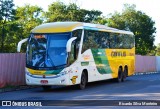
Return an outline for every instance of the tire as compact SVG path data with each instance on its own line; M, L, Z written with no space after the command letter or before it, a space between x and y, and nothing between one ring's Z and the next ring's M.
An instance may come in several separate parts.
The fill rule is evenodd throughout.
M126 81L126 77L127 77L128 70L125 68L123 73L122 82Z
M42 86L43 90L46 91L50 91L51 90L51 86Z
M82 71L81 81L79 85L79 87L81 90L85 89L87 82L87 77L85 73L83 72Z
M119 68L118 73L117 82L122 82L123 79L122 70L123 69Z

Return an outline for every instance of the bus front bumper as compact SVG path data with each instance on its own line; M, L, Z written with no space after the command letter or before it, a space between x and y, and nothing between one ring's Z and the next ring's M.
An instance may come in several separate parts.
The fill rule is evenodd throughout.
M70 84L69 79L69 75L67 74L68 75L64 75L58 76L60 75L51 76L53 77L48 76L44 78L41 76L29 75L27 74L25 75L26 79L26 84L29 85L70 85L69 82Z

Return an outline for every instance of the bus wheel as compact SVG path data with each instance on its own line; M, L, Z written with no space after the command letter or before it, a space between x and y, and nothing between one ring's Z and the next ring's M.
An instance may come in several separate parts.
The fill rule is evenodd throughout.
M87 77L85 73L86 72L82 72L81 81L79 87L81 90L84 89L85 89L87 82Z
M44 91L48 91L51 90L51 86L42 86L42 87Z
M127 74L128 72L126 68L125 67L123 74L122 81L124 82L126 80Z
M123 77L122 72L122 68L119 68L118 73L118 75L117 82L121 82Z

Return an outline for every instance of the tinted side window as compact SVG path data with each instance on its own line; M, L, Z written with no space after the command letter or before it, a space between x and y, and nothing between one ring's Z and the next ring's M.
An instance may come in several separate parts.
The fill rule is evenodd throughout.
M72 37L77 37L77 39L73 41L71 47L71 51L68 59L68 63L71 64L77 59L79 51L80 45L80 43L82 31L81 29L77 30L76 30L72 32Z
M117 36L119 35L115 33L110 33L110 48L119 48L117 46L119 45L116 43L120 43L120 41Z
M111 48L115 49L113 48L118 49L129 49L134 47L134 36L132 35L124 34L110 33L110 48Z
M120 38L122 39L122 48L126 49L130 49L130 48L134 47L134 37L131 35L125 34L121 34Z
M96 31L86 30L84 32L84 36L82 49L82 53L88 49L92 48L96 48L95 49L99 47L99 45L95 42L97 42L96 39Z
M92 49L90 48L95 49L109 48L109 33L105 32L96 31L92 30L85 30L84 34L83 45L82 49L82 53L88 49Z
M72 44L72 49L74 50L73 55L74 53L74 59L77 59L78 54L79 50L81 37L82 33L82 30L80 29L78 30L76 30L72 32L72 37L77 37L77 38Z
M97 44L98 44L100 49L107 48L109 48L109 33L107 32L97 32L95 39Z

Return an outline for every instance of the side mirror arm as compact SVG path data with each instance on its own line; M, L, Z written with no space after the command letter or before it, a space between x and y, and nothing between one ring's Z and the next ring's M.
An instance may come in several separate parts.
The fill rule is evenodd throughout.
M66 46L66 50L68 55L67 62L67 67L70 63L69 62L69 60L71 49L72 42L77 39L77 37L73 37L69 39Z
M67 52L71 52L71 47L72 43L76 38L77 40L77 37L73 37L69 39L67 43L66 48Z
M24 39L19 42L18 41L17 52L20 52L22 44L26 42L28 39L29 38L26 38Z

